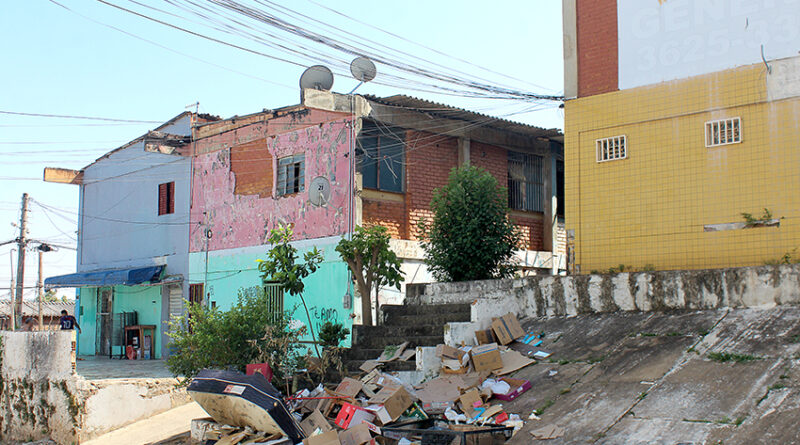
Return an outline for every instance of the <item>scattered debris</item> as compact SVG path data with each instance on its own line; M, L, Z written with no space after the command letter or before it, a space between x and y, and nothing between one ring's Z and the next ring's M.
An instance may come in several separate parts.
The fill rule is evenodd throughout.
M543 440L554 439L559 437L563 435L565 431L563 427L555 425L549 425L530 432L534 439Z
M189 392L213 418L193 420L192 437L196 440L219 445L269 444L339 445L448 443L473 444L503 443L525 425L519 415L505 411L501 401L512 401L532 388L529 380L502 377L537 362L528 356L547 358L551 353L536 348L543 344L544 332L526 334L514 314L510 313L493 320L490 328L474 332L478 345L438 345L435 355L441 359L440 374L414 387L381 369L388 362L409 360L417 354L414 348L408 349L409 342L385 348L379 357L364 362L359 368L361 375L343 378L338 384L303 389L285 399L264 377L272 372L267 363L247 368L252 376L220 371L202 371L189 387ZM563 434L563 428L553 426L535 431L534 438L554 438ZM539 420L535 412L527 419ZM558 371L550 371L551 378Z

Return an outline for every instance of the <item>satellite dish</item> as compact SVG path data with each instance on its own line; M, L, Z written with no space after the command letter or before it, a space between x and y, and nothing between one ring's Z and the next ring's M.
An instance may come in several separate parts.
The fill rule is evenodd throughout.
M326 177L318 176L312 180L308 190L310 202L315 206L326 206L329 201L331 188L330 182Z
M320 65L316 65L308 68L304 71L300 78L299 84L301 89L331 90L334 80L332 72L327 67Z
M377 74L377 70L375 64L369 59L365 57L357 57L350 63L350 70L353 77L361 82L368 82L374 79Z

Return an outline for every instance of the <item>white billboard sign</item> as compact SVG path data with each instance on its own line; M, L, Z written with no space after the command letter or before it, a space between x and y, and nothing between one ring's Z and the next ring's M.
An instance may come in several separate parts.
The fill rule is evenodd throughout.
M618 0L619 64L619 88L623 89L692 76L760 62L762 58L762 46L766 60L796 56L800 48L800 0Z

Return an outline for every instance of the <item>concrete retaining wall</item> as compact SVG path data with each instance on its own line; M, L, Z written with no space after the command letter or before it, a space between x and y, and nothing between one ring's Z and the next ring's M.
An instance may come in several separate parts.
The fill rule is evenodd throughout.
M800 265L783 265L706 270L648 272L570 276L538 276L513 279L450 283L413 284L407 286L406 304L472 303L471 323L450 323L445 332L445 339L448 344L472 343L474 330L488 328L492 318L514 311L520 317L567 316L596 312L669 310L678 309L705 309L755 307L771 307L779 305L800 304Z
M153 379L127 379L87 380L75 373L75 331L11 332L0 332L0 442L31 441L49 437L60 444L76 444L117 428L188 402L189 398L185 390L176 388L177 380L169 378Z

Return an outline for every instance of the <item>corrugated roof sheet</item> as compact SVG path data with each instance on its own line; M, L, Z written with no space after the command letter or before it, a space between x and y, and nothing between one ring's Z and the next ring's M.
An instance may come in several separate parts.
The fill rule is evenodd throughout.
M69 314L74 315L75 301L65 302L57 301L59 302L47 302L43 303L43 316L51 317L56 316L60 316L61 310L66 310ZM28 316L38 316L38 301L23 300L23 317ZM0 301L0 316L10 316L10 302L6 300L4 301Z
M473 122L480 122L484 126L534 137L555 138L556 140L563 135L559 129L547 129L492 116L464 109L405 95L397 95L386 97L380 97L369 95L363 95L366 99L383 105L406 108L430 114L443 118Z

